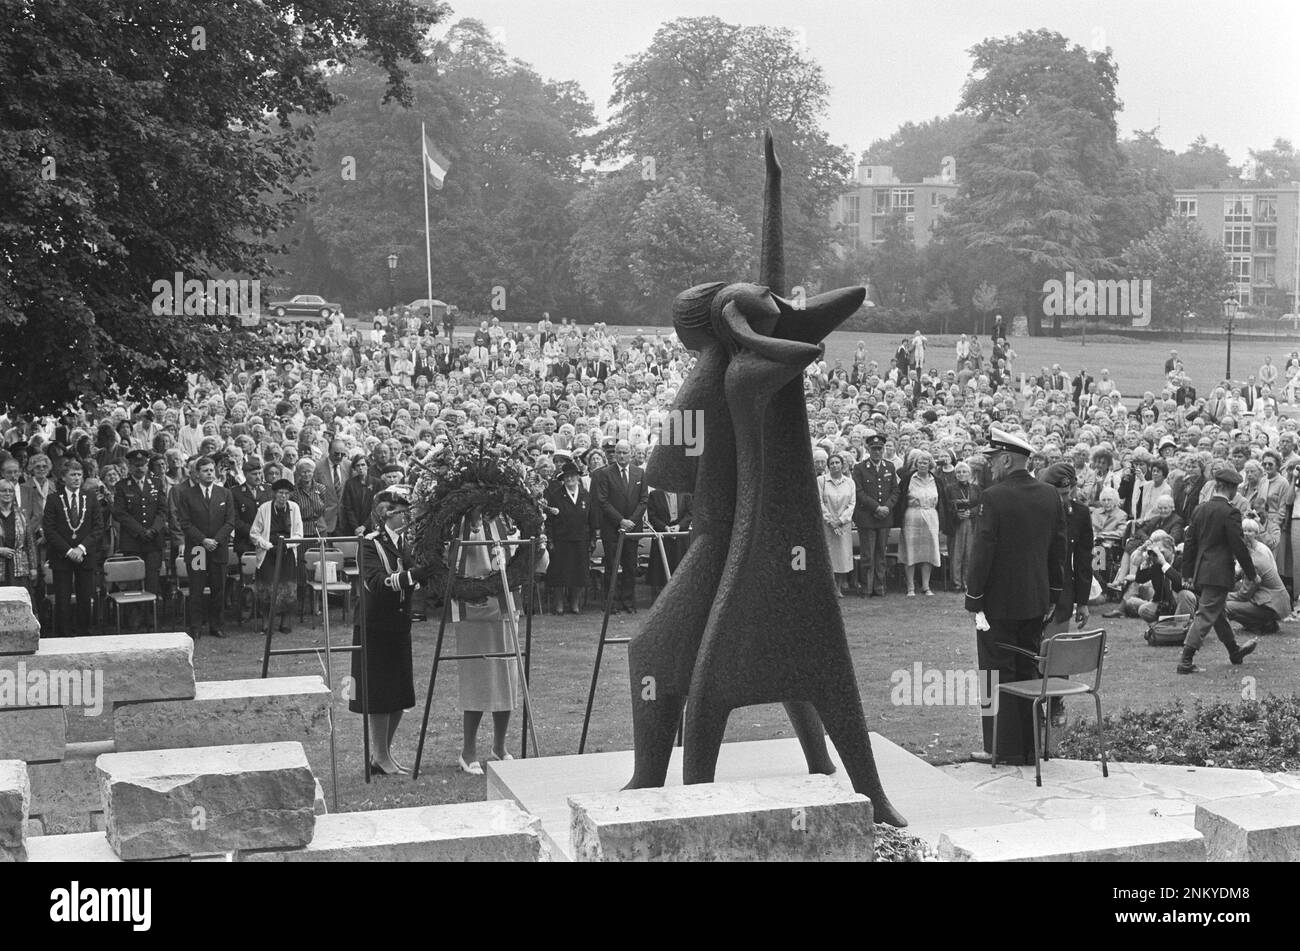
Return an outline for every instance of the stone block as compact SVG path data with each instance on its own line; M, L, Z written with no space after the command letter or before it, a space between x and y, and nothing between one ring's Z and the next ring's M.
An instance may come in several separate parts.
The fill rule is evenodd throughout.
M99 715L90 715L83 707L64 707L67 721L67 738L69 743L100 742L113 740L113 718L110 712L106 710Z
M315 780L315 786L313 806L315 814L319 817L328 814L328 807L323 788L319 780Z
M578 861L867 861L873 860L873 810L868 798L838 785L830 776L807 775L736 782L701 784L570 796L572 856Z
M193 699L148 701L118 704L113 710L113 735L118 752L299 741L305 744L329 738L331 693L319 676L305 676L196 683Z
M941 861L1163 862L1204 862L1206 857L1205 840L1198 831L1178 819L1141 816L1122 816L1095 822L1072 819L1032 819L1009 824L947 831L940 836L938 854Z
M258 848L298 848L311 842L316 819L314 811L315 781L300 743L272 743L262 744L116 753L101 756L96 763L103 797L108 839L119 856L125 859L151 859Z
M534 862L548 859L543 847L540 821L524 812L513 801L490 801L327 815L318 818L314 840L304 848L286 851L242 852L238 860L253 862Z
M28 765L28 772L32 789L32 801L31 814L50 820L55 817L76 817L102 810L103 806L95 762L99 755L114 752L114 744L110 742L67 743L63 762Z
M1237 862L1300 862L1300 793L1286 793L1276 795L1232 798L1197 804L1194 827L1205 837L1207 854L1210 861Z
M89 863L117 863L123 861L112 849L104 832L85 832L75 834L49 835L29 840L26 859L30 862Z
M30 813L31 792L26 764L19 760L0 760L0 848L20 849L24 844L26 823Z
M42 708L19 708L0 710L0 759L15 759L27 762L52 762L63 760L67 743L66 726L66 716L63 707L46 707Z
M38 650L40 635L39 623L33 611L29 592L21 586L0 587L0 654L10 655L33 654Z
M192 640L184 633L145 634L44 639L35 655L0 655L0 706L80 706L99 716L117 703L141 700L190 699L195 695ZM5 684L25 684L27 697L24 703L6 703L4 697ZM34 697L35 684L44 688Z
M11 863L23 863L28 861L27 849L23 846L14 847L0 846L0 865Z

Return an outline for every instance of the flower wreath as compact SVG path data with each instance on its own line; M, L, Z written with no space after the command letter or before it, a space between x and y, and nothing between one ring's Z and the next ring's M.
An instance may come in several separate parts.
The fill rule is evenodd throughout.
M480 510L485 522L504 516L525 540L541 535L544 523L540 484L529 470L509 456L507 447L481 439L467 448L444 449L420 465L423 470L413 492L412 518L407 530L415 559L420 566L434 566L430 581L435 592L446 592L451 569L447 562L449 543L460 536L462 522L473 510ZM502 594L500 578L495 573L485 578L452 577L450 595L456 600L477 601ZM506 576L512 590L529 581L536 570L527 545L516 545L507 563Z

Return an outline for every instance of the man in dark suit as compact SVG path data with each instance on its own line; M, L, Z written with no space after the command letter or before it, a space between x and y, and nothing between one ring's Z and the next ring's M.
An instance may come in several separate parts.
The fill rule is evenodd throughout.
M323 534L330 536L337 534L338 522L342 494L350 475L345 443L341 440L335 439L330 442L328 455L317 463L312 480L323 486L325 507L318 520L318 526Z
M1245 577L1251 581L1256 580L1256 570L1242 533L1242 515L1232 503L1243 478L1229 465L1216 471L1214 490L1209 500L1195 509L1185 536L1181 576L1197 593L1197 607L1185 640L1182 656L1176 670L1179 675L1201 672L1193 660L1211 626L1227 650L1231 664L1237 665L1257 647L1257 640L1252 639L1238 645L1224 610L1228 594L1233 588L1235 577L1233 562L1239 564Z
M899 480L894 464L884 459L885 436L870 430L865 438L868 448L868 458L854 466L852 473L856 490L854 521L859 533L860 566L859 577L859 591L863 596L882 597L886 594L886 549L889 532L892 526L892 514L899 497Z
M350 467L351 475L344 487L341 499L337 530L339 534L363 534L371 528L369 522L375 492L368 479L370 464L364 455L359 455L351 461Z
M691 519L691 493L677 493L653 488L648 494L647 520L653 531L662 532L689 532ZM664 554L667 558L668 571L675 571L687 548L689 538L664 538L662 555L657 542L652 542L648 574L650 584L656 592L667 584L669 574L665 571Z
M144 589L156 595L160 594L159 582L163 553L168 537L168 517L166 488L161 479L148 473L150 451L136 448L127 454L128 474L116 484L113 500L113 515L120 527L118 549L120 553L140 557L145 563ZM132 625L138 624L138 617Z
M1039 676L1033 659L999 645L1009 644L1037 654L1046 615L1062 600L1068 540L1065 513L1058 490L1034 479L1026 469L1033 448L1022 438L993 426L987 450L994 481L984 493L967 578L966 610L975 615L978 660L981 671L996 671L997 680L988 684L990 694L1003 707L996 718L998 762L1017 763L1031 762L1035 749L1031 704L1017 698L997 697L997 684L1034 679ZM984 753L972 755L978 761L988 761L994 748L994 716L983 716Z
M84 636L90 633L94 587L95 554L102 542L101 517L97 497L82 490L83 468L77 459L66 462L62 489L46 496L43 513L43 527L53 579L57 631L62 635ZM72 609L73 591L77 600L75 618Z
M638 544L634 541L624 541L620 566L614 563L620 532L640 532L648 502L648 492L643 470L631 464L631 447L629 441L621 440L615 446L613 463L596 472L592 478L592 490L599 515L599 526L603 549L606 593L613 581L617 568L621 567L616 611L634 612L635 582Z
M1089 386L1094 382L1094 378L1088 374L1087 368L1081 368L1080 373L1072 380L1072 402L1077 413L1081 399L1089 392Z
M229 491L216 483L216 465L211 457L200 457L195 464L196 485L183 489L177 497L177 515L184 538L184 552L192 601L196 606L203 604L203 618L194 624L196 640L201 635L205 624L210 635L224 638L222 627L227 563L229 559L228 543L233 536L235 525L235 505ZM202 594L205 587L209 590L205 601Z

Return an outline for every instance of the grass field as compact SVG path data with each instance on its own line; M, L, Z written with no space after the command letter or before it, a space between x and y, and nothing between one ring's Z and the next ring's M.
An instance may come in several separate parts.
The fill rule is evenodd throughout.
M883 599L845 599L843 612L862 700L870 728L935 764L964 760L980 743L980 717L975 707L895 706L891 701L894 671L910 672L918 662L926 669L965 670L976 668L974 631L959 594L946 592L937 583L935 597L909 599L896 592ZM1177 650L1146 646L1139 621L1094 619L1108 629L1110 652L1105 663L1102 692L1106 711L1144 709L1174 698L1236 700L1247 687L1265 693L1292 693L1300 666L1300 638L1295 625L1285 625L1281 634L1269 636L1243 667L1231 667L1221 646L1211 639L1197 659L1207 671L1198 676L1176 676ZM341 809L348 810L482 799L485 780L460 774L455 765L460 743L460 716L454 664L439 669L422 772L419 779L381 777L367 787L362 779L361 720L340 700L335 705ZM579 617L540 616L535 619L532 693L542 755L576 754L600 626L601 613L591 608ZM607 647L587 749L591 752L631 748L631 705L625 646ZM228 625L229 638L220 641L204 638L197 643L195 662L199 680L237 679L260 676L262 638ZM394 753L408 768L413 763L437 628L436 619L414 627L417 709L407 714L396 736ZM728 741L792 736L781 707L774 705L737 709L729 720ZM315 655L273 660L271 676L324 674L323 662ZM642 613L612 618L609 636L633 635L645 618L646 589L642 589ZM277 639L276 646L319 645L320 628ZM335 689L347 672L346 655L334 660ZM519 756L519 718L512 722L510 748ZM1071 716L1084 718L1092 706L1083 702L1071 706ZM335 609L333 641L347 640ZM480 755L487 751L488 729L480 736ZM455 644L450 634L444 653ZM320 777L328 793L329 777Z

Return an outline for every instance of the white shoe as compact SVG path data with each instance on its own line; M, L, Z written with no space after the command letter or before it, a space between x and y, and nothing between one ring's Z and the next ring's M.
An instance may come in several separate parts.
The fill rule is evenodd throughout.
M504 756L500 757L496 756L494 753L490 753L488 757L488 761L509 761L514 759L513 755L508 752L506 752Z
M481 776L484 774L482 767L478 761L467 763L464 759L462 754L458 758L459 767L461 771L470 775Z

